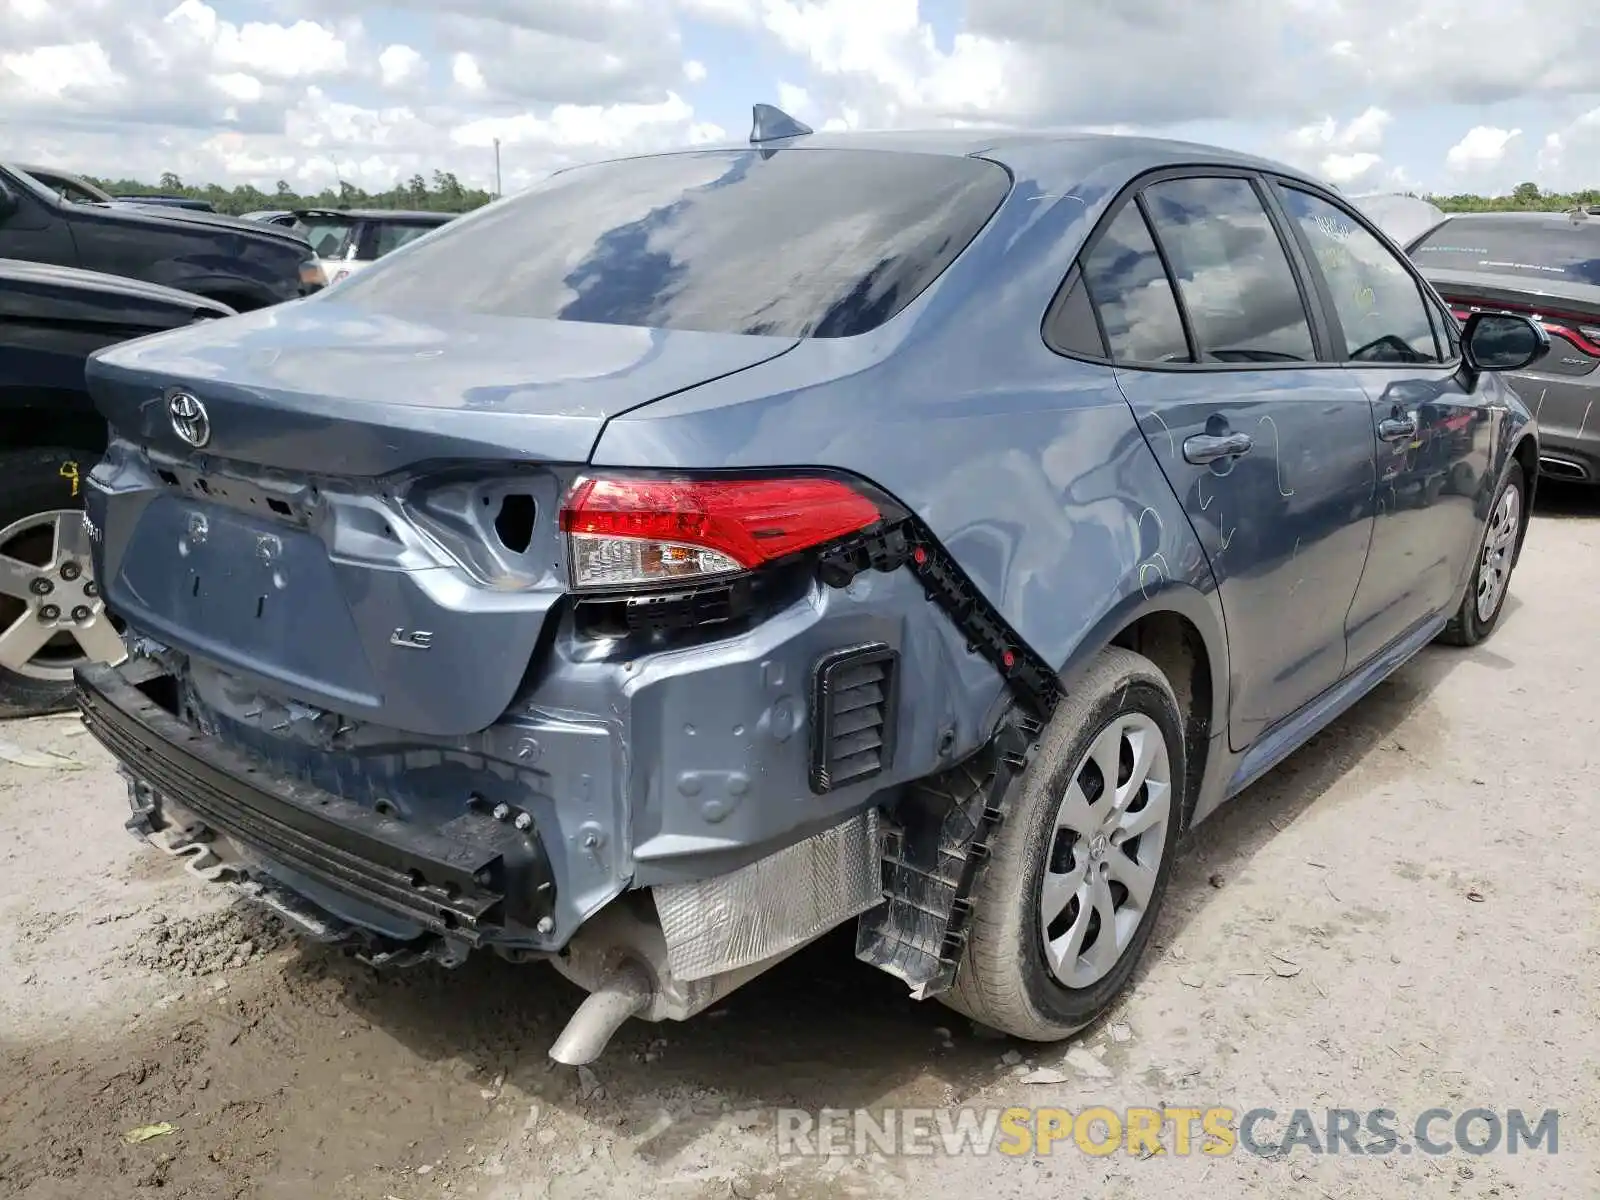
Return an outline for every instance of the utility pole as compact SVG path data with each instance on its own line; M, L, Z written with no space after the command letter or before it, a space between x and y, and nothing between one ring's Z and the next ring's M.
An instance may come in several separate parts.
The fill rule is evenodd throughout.
M496 198L499 198L502 194L501 185L500 140L497 136L493 141L494 145L495 166Z

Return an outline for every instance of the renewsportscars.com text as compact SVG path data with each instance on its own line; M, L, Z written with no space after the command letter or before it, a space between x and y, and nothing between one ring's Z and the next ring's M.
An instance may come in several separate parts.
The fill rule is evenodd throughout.
M1559 1153L1559 1112L1550 1108L1532 1115L1516 1108L1428 1109L1408 1119L1389 1109L1336 1108L1282 1112L1267 1108L1133 1107L1121 1109L1099 1106L1073 1111L1061 1107L852 1110L778 1110L776 1136L779 1156L946 1155L1041 1155L1070 1151L1101 1157L1121 1153L1143 1158L1158 1154L1223 1156L1241 1152L1269 1158L1293 1154L1377 1156L1404 1155Z

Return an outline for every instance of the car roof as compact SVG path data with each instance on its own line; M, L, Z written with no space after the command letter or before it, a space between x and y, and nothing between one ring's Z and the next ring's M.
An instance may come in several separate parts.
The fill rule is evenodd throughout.
M1213 145L1152 136L1046 129L965 128L918 130L821 132L755 142L733 141L707 144L669 153L764 150L790 148L864 150L988 158L1014 170L1024 169L1041 183L1065 187L1077 183L1118 164L1136 171L1191 164L1269 171L1337 192L1327 181L1277 161Z
M444 223L462 214L419 210L353 209L311 207L292 210L297 217L340 217L352 219L379 221L387 220L411 222L431 222Z

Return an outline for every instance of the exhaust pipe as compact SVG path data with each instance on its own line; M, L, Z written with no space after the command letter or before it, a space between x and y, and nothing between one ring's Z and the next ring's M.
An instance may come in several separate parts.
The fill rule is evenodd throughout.
M1543 473L1555 478L1577 481L1585 481L1588 477L1588 470L1581 465L1564 459L1548 456L1540 456L1539 465Z
M630 1018L643 1011L650 1003L654 989L653 979L643 966L634 961L624 961L612 969L581 1004L549 1050L549 1057L559 1063L571 1066L586 1065L598 1058L618 1029Z

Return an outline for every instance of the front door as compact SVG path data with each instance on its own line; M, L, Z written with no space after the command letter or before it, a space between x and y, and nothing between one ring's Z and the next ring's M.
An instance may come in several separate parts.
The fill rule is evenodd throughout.
M1357 667L1423 623L1453 609L1462 594L1461 565L1472 560L1483 527L1476 503L1497 481L1484 478L1491 462L1491 424L1481 391L1481 378L1460 369L1455 332L1412 270L1347 208L1330 198L1287 183L1275 186L1320 278L1338 351L1370 399L1375 437L1375 522L1369 559L1347 621L1351 668Z
M59 201L44 198L8 172L0 171L0 182L6 193L0 205L0 257L35 263L70 267L79 265L76 246L66 218L57 211Z
M1345 618L1365 562L1371 530L1373 436L1368 399L1353 375L1324 361L1285 245L1250 175L1163 178L1149 185L1091 243L1082 261L1084 283L1096 306L1122 390L1205 550L1219 586L1230 648L1230 741L1238 750L1339 680L1346 664Z

